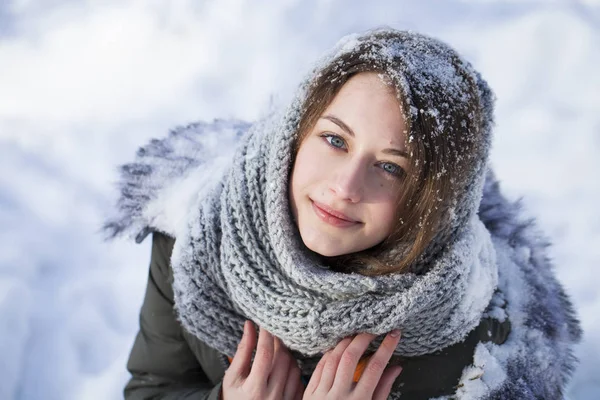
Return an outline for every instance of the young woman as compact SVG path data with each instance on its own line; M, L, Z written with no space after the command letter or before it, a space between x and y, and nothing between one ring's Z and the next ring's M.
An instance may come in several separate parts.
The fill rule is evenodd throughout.
M456 52L440 41L415 33L382 29L344 38L307 76L289 107L252 125L237 121L192 124L140 149L135 163L124 165L119 214L105 225L112 235L131 234L139 242L152 232L153 244L148 286L140 317L140 329L127 364L132 376L125 390L126 398L253 399L423 399L443 397L469 399L560 399L575 364L572 347L582 335L571 304L553 274L545 252L547 245L531 222L520 217L517 206L505 200L487 163L491 140L493 96L485 81Z

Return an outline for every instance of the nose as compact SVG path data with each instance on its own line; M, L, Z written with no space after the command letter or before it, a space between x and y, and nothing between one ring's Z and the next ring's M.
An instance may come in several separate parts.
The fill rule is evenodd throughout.
M365 174L360 162L356 162L354 163L347 163L339 167L330 186L330 189L333 194L341 200L353 203L357 203L362 200L365 184Z

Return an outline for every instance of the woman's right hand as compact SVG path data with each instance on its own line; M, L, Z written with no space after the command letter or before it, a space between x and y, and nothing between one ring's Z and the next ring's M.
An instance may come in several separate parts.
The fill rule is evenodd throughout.
M244 333L230 366L225 373L222 388L222 400L235 400L239 399L250 400L298 400L302 399L304 388L300 378L300 370L294 358L281 342L267 331L261 328L257 348L256 329L253 323L246 321L244 325ZM253 364L252 362L252 353L256 346L256 352Z

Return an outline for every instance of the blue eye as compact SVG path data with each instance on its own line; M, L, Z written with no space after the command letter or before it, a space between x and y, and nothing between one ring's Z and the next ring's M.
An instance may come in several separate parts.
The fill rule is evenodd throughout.
M345 147L345 141L340 137L336 135L330 134L324 134L320 136L324 138L332 147L340 149L344 149Z
M395 164L387 162L383 162L385 163L381 163L382 168L385 172L395 176L400 176L403 172L402 168Z

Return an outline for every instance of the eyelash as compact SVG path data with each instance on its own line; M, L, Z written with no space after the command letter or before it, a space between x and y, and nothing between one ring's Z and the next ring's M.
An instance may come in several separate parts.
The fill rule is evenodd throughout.
M335 134L327 133L323 133L325 134L318 135L325 140L330 147L336 150L344 150L343 148L335 146L331 144L330 139L337 139L341 140L345 145L346 141L340 136ZM404 171L401 167L394 163L386 162L385 162L379 164L386 164L394 166L397 170L396 172L392 172L388 171L383 168L382 169L385 173L390 175L394 177L400 177L404 175Z

